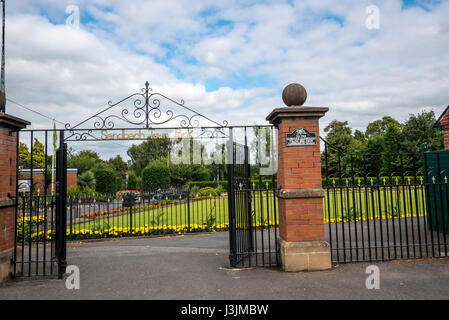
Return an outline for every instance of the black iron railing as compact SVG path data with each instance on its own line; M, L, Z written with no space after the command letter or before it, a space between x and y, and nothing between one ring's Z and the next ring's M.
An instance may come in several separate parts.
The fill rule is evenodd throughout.
M333 263L381 261L397 259L411 259L431 257L447 257L449 244L444 222L449 220L448 205L449 201L447 180L444 171L431 171L421 169L416 171L406 170L404 163L409 155L403 154L389 154L369 155L344 153L325 142L325 148L323 154L323 175L325 179L324 187L326 194L324 201L324 213L326 237L331 246L332 258ZM375 156L379 159L377 168L370 167L368 171L366 158ZM331 158L334 162L331 169L330 162Z

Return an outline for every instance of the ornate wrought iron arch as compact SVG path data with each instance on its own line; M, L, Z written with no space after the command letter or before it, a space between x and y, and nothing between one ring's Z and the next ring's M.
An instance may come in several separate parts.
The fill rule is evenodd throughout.
M147 80L140 92L134 93L123 99L115 103L109 101L108 106L99 112L73 126L68 123L65 124L65 128L70 134L64 140L79 141L84 141L89 139L98 140L93 134L93 130L109 130L116 129L115 121L119 121L126 124L130 124L139 128L147 129L164 128L162 125L169 124L173 124L172 127L182 129L201 129L201 137L224 137L228 136L221 130L229 125L225 119L221 124L202 114L184 105L184 100L176 101L160 93L153 92ZM163 101L181 110L181 114L176 112L162 103ZM111 112L121 106L124 107L116 114ZM92 123L92 127L86 127L88 123ZM124 105L129 101L132 105Z

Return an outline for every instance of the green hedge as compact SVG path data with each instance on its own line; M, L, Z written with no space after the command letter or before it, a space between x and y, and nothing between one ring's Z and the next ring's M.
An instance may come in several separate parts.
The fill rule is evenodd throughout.
M211 181L193 181L188 183L189 190L190 189L194 186L196 186L201 189L206 187L215 188L217 187L217 182ZM269 189L273 188L273 184L271 179L264 179L266 180L262 180L262 188L260 189L266 189L266 185L268 182L268 187ZM253 188L253 183L255 187L257 189L259 189L260 188L258 179L252 179L251 182L251 188ZM227 191L228 186L228 182L227 180L223 180L218 183ZM275 188L276 186L276 179L275 181Z
M93 169L93 173L96 181L95 190L100 193L103 194L115 193L117 191L116 176L115 172L113 170L104 168L99 168L94 170Z
M382 176L380 177L354 177L354 184L352 177L338 178L329 178L329 182L327 185L327 179L325 178L322 179L322 186L325 187L327 186L332 187L334 186L333 181L335 181L335 187L342 186L358 186L360 181L360 186L371 186L371 178L374 186L378 185L383 186L384 184L383 179L385 179L385 185L396 185L396 178L399 184L408 184L408 178L411 184L415 183L415 176L404 176L406 177L398 176L394 176L391 178L388 176ZM416 181L419 185L421 183L420 180L421 176L417 176Z
M159 189L165 190L170 188L171 181L170 174L170 170L164 163L160 162L151 162L142 172L142 192L151 192L155 191Z
M215 181L193 181L188 183L189 190L190 189L194 186L196 186L200 189L208 187L211 188L216 188L217 186L217 182ZM227 190L228 184L227 180L223 180L218 183L226 190Z
M139 189L138 182L138 178L136 174L132 171L129 171L128 174L128 179L127 190L137 190Z

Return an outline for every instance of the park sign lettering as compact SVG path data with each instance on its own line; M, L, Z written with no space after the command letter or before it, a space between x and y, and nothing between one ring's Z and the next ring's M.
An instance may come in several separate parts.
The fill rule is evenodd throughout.
M147 135L139 129L139 132L135 133L126 133L124 129L122 129L121 132L115 133L110 133L109 134L107 130L102 130L101 133L101 140L123 140L144 139L148 138L155 139L162 139L169 138L168 134L166 133L156 133L152 132L155 130L149 129L150 133Z
M317 144L316 133L312 133L310 132L304 128L300 128L296 129L292 132L286 134L286 146L302 146L315 145Z

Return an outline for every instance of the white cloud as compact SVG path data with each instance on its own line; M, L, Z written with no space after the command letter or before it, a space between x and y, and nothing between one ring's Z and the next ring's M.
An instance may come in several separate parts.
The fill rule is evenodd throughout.
M265 117L273 108L283 106L280 96L284 86L291 82L301 82L308 90L308 105L328 106L332 109L322 121L322 128L333 119L348 120L353 127L362 129L371 121L388 114L402 120L426 107L434 107L438 114L449 102L449 5L447 1L428 5L429 11L416 7L403 10L399 0L375 1L380 9L381 23L379 31L365 29L366 7L373 1L293 1L293 6L286 1L269 1L262 3L251 1L124 1L112 0L46 1L24 0L11 2L8 6L7 53L7 93L9 97L65 122L75 123L107 106L108 99L114 101L138 91L148 79L155 90L177 100L183 99L187 105L217 121L227 120L232 124L264 123ZM81 16L88 21L78 31L48 21L65 21L65 7L72 3L80 6ZM50 122L8 104L8 112L32 120L35 128L51 127ZM208 80L222 84L215 91L206 91ZM245 79L259 79L257 86L245 83ZM47 17L41 16L41 12L47 12ZM220 25L220 21L231 22Z

